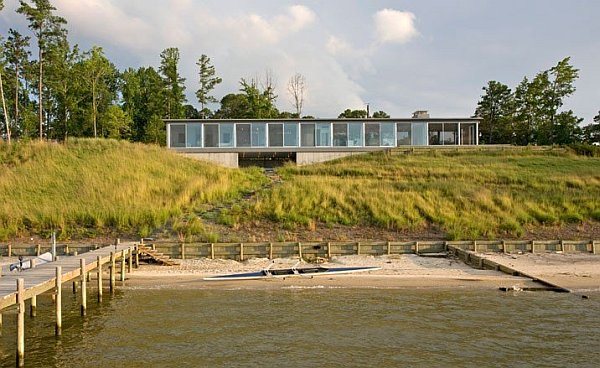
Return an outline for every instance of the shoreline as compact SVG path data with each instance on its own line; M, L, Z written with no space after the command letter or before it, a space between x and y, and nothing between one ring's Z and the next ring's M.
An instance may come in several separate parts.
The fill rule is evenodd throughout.
M297 288L454 288L472 289L474 288L497 289L501 287L521 289L540 286L529 278L508 275L494 270L476 270L458 260L450 258L430 258L413 255L367 256L353 256L333 257L330 262L323 264L324 267L367 266L381 267L381 269L357 274L323 275L311 277L291 277L260 280L248 280L204 281L203 277L225 274L257 271L265 268L273 263L272 268L289 268L298 262L296 258L277 259L273 261L260 258L239 262L231 260L211 259L177 260L181 265L168 267L153 265L144 265L130 274L126 286L136 288L161 288L212 289L274 289ZM299 268L308 265L303 263Z

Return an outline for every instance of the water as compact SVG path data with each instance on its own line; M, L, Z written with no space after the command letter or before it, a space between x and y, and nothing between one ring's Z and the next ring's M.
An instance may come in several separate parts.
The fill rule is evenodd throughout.
M459 367L597 367L600 363L600 294L592 294L587 301L574 295L545 292L501 292L493 290L389 289L290 289L271 290L125 289L99 306L95 301L88 301L88 317L80 318L75 297L65 296L63 336L58 340L53 334L53 310L49 297L39 298L37 319L26 318L26 362L29 367L254 367L275 366L298 367L418 367L446 366ZM3 334L0 338L0 364L12 368L15 360L15 311L5 313Z

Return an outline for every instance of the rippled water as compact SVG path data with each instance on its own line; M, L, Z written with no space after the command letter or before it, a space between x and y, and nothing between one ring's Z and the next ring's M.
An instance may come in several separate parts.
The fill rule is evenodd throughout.
M33 320L27 317L26 362L28 366L89 367L220 367L288 366L293 367L421 367L442 366L465 367L597 367L600 361L600 294L593 294L586 300L571 294L516 292L504 293L492 290L388 289L294 289L273 290L131 289L122 291L99 306L89 301L88 317L81 319L74 296L65 297L63 337L56 339L53 334L53 312L49 297L38 300L39 316ZM14 367L15 352L14 312L5 313L0 350L1 366Z

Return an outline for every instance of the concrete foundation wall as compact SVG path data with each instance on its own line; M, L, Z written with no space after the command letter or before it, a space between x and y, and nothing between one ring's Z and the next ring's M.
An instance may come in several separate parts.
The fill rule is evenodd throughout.
M311 164L329 161L345 157L356 155L364 154L366 152L296 152L296 162L298 166L308 165Z
M228 153L225 152L221 153L181 153L188 157L200 160L207 161L218 164L225 167L234 168L238 168L238 153Z

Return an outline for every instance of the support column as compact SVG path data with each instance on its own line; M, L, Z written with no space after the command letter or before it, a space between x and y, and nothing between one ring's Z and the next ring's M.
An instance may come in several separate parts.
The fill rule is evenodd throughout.
M124 248L121 252L120 275L120 281L123 282L125 281L125 257L126 257L125 253L125 249Z
M135 246L135 268L139 268L139 250L138 246Z
M102 272L101 257L97 255L97 278L98 298L98 303L102 302L102 292L103 294L102 285Z
M31 298L30 311L30 316L32 317L36 317L37 311L37 295L33 295Z
M87 305L87 287L86 268L85 259L81 257L80 262L80 271L81 293L81 315L84 316L86 315Z
M131 273L133 268L133 254L131 246L129 249L128 247L128 273Z
M109 283L110 287L110 292L114 294L115 284L115 269L116 267L115 256L114 252L110 252L110 263L111 261L110 268L110 279Z
M25 325L24 327L25 319L24 315L25 313L24 290L24 279L20 277L17 281L17 302L18 306L17 323L17 351L16 362L18 367L24 366L25 344Z
M56 318L55 333L57 336L61 335L62 325L62 270L61 266L56 266L55 285L55 290L56 298L55 296Z

